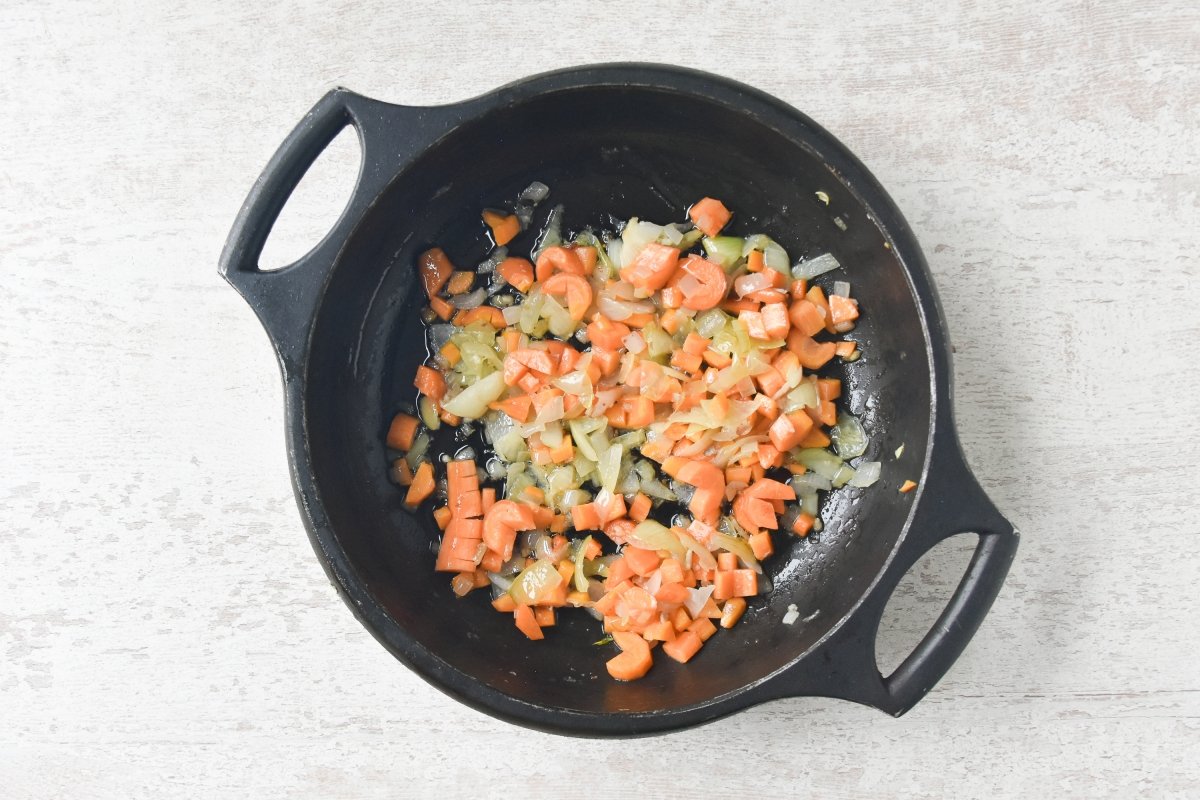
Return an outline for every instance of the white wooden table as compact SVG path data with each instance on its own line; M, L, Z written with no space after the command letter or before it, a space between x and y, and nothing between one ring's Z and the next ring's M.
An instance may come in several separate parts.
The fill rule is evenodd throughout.
M257 11L258 4L17 2L6 4L0 29L0 762L0 795L6 798L265 797L574 797L1192 796L1200 793L1200 673L1198 647L1200 375L1192 360L1200 341L1200 13L1195 3L874 4L654 3L294 3ZM966 450L980 479L1025 535L1004 593L963 658L923 704L900 721L848 703L811 699L777 702L691 732L635 742L576 741L513 728L454 703L397 664L354 620L327 583L302 530L284 464L280 383L266 338L249 309L215 274L216 255L247 189L283 136L324 90L339 84L385 100L421 105L457 100L531 73L589 61L661 60L723 73L784 98L839 135L889 187L927 250L957 347L957 407ZM342 147L320 165L287 211L269 248L281 264L316 240L349 189L354 153ZM917 567L890 613L881 658L893 664L935 616L962 569L964 548L952 546ZM686 763L682 777L650 767Z

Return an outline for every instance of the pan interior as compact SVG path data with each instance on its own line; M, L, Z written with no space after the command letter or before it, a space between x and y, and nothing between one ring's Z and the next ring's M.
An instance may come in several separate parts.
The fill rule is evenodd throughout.
M880 571L903 529L912 502L896 486L921 471L931 422L930 368L919 310L901 264L865 207L793 129L783 133L738 110L698 97L638 87L596 87L545 94L488 111L445 136L395 179L358 226L334 270L314 329L304 410L311 470L336 541L390 621L376 634L400 649L413 646L396 637L397 628L450 667L520 701L551 708L596 713L666 710L701 704L758 681L797 658L846 614ZM859 362L827 370L845 381L849 406L872 435L867 459L884 461L883 480L868 490L837 490L823 502L824 531L803 540L779 534L767 570L775 589L753 601L741 625L715 636L692 663L681 666L660 655L647 678L628 685L609 680L603 663L616 649L592 644L603 636L599 624L584 612L563 612L544 642L527 642L508 618L491 610L485 590L457 600L449 589L449 575L432 572L437 531L430 515L405 511L400 490L389 482L382 438L399 403L413 400L412 376L426 350L418 313L424 297L415 279L414 256L436 243L460 266L475 265L488 251L479 210L500 205L536 179L552 188L547 206L562 203L569 231L637 215L657 222L682 221L687 206L704 195L721 198L735 212L732 233L767 232L783 244L793 259L831 251L845 267L818 280L827 290L833 280L848 280L864 312L854 335L865 355ZM792 603L802 618L790 627L780 622ZM528 255L532 234L514 242L513 252Z

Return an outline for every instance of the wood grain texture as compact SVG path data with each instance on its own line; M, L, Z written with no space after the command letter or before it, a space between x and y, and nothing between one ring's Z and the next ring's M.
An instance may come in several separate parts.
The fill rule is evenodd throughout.
M1194 2L853 3L814 8L788 3L326 3L77 3L9 1L0 46L0 526L0 789L5 798L494 796L497 785L523 798L559 798L585 774L604 797L954 796L1195 797L1200 785L1200 671L1197 667L1200 376L1189 358L1200 342L1200 47L1200 12ZM603 60L655 60L702 68L753 84L799 107L843 139L890 189L927 251L957 349L957 410L967 455L983 483L1025 534L1017 563L992 615L946 680L903 720L840 702L808 699L776 702L696 731L632 743L576 741L511 728L449 700L391 660L342 606L312 555L291 496L283 450L280 387L269 346L251 311L215 275L216 256L249 186L283 136L324 90L337 85L409 105L454 101L540 70ZM898 593L884 654L902 655L958 578L960 561L938 558L922 563ZM295 255L318 236L355 155L346 148L292 202L279 253ZM646 768L683 754L735 754L696 762L686 783Z

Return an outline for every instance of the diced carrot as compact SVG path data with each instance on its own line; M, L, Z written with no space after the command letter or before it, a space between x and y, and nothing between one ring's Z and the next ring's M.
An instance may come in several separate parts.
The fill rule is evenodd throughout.
M661 641L666 642L673 641L676 635L675 629L669 620L664 619L647 626L643 636L648 641Z
M479 564L479 569L485 573L492 572L499 572L506 560L501 553L490 550L488 550L484 555Z
M732 628L740 619L744 613L747 607L747 602L741 597L735 597L725 601L722 611L722 615L720 619L720 626L727 629Z
M793 412L795 413L778 416L769 429L768 434L772 443L778 451L785 452L798 446L813 426L813 422L808 416L801 412Z
M720 265L698 255L689 255L679 262L678 267L670 279L664 291L668 288L679 291L682 296L682 306L692 310L701 311L714 308L722 302L728 290L728 279L725 272Z
M640 329L645 327L655 321L655 316L650 312L638 312L625 319L625 323L632 328Z
M835 345L835 352L838 357L847 358L855 353L857 346L856 342L849 340L837 342Z
M760 531L750 535L749 541L752 551L756 558L761 561L772 555L774 551L770 535L767 531Z
M524 423L528 421L529 416L532 405L532 397L528 395L517 395L507 399L489 404L489 408L503 412L518 423Z
M563 435L559 446L550 449L550 459L552 463L559 464L563 464L574 459L574 449L572 440L570 435Z
M678 263L679 252L676 248L656 243L649 243L643 248L629 265L620 271L620 278L645 292L653 292L662 288L674 274Z
M757 594L757 573L751 569L738 569L730 571L718 571L714 583L713 599L720 600L725 600L735 597L745 597Z
M781 302L767 302L762 307L761 314L766 333L770 339L783 339L787 336L790 326L790 322L786 306Z
M421 463L414 476L412 485L410 486L404 502L410 507L415 507L433 494L435 483L432 465L427 461Z
M528 371L516 382L521 389L530 394L538 392L542 387L543 380L536 374Z
M730 313L739 314L744 311L758 311L760 307L760 303L747 299L728 299L723 301L720 307L721 309Z
M701 357L712 341L693 331L688 334L684 342L682 349L686 352Z
M581 531L586 530L599 530L602 524L600 520L599 513L594 502L576 505L570 511L574 528Z
M515 257L507 257L496 268L497 272L507 283L523 293L528 292L534 282L534 272L533 265L526 259Z
M454 516L461 517L469 519L483 516L481 495L478 490L464 492L460 494L451 496L450 500L454 507Z
M455 324L459 326L466 326L479 321L487 322L497 329L504 329L507 324L500 309L492 306L484 305L465 311L460 317L456 317Z
M503 594L493 600L492 605L495 610L504 613L515 612L517 605L511 596L507 594Z
M577 322L581 321L592 302L593 294L592 289L586 278L578 275L563 273L558 273L548 278L542 285L542 290L545 294L553 296L565 296L571 318Z
M443 506L434 510L433 513L435 520L440 530L444 531L450 521L452 514L451 510L447 507Z
M528 638L532 640L541 640L545 637L535 617L533 611L528 605L517 605L514 612L515 623L518 629Z
M814 426L800 443L799 447L806 448L822 448L827 447L831 444L831 440L828 434L818 426Z
M906 493L910 492L917 487L917 483L911 480L905 480L898 490L901 493Z
M689 217L698 228L709 237L716 237L728 223L731 218L731 213L720 200L708 197L704 197L691 206L688 213Z
M638 492L629 507L628 512L629 517L635 521L640 522L646 519L652 506L652 502L648 496L643 493Z
M683 350L677 350L672 353L670 360L671 366L683 371L695 374L699 372L703 363L701 356L687 352Z
M814 370L821 368L835 356L835 344L830 342L819 343L810 337L802 334L797 330L793 330L787 337L787 348L795 353L804 368Z
M481 217L491 230L496 246L505 246L521 232L521 226L518 217L514 214L507 214L490 210L484 210Z
M413 416L403 413L398 413L393 419L389 427L386 439L387 446L397 450L406 451L412 447L419 421Z
M618 428L637 429L644 428L654 421L654 403L649 397L638 395L626 395L620 399L618 403L608 410L606 415L611 425Z
M763 251L755 249L750 251L747 258L747 269L753 273L759 273L764 271L765 267L765 263Z
M615 373L620 364L620 353L614 349L608 349L596 346L592 348L592 362L600 367L602 375L608 376Z
M819 399L830 401L838 399L842 393L842 384L840 380L828 378L818 378L816 382L818 395Z
M456 309L447 301L438 296L434 296L429 298L430 309L443 321L449 321L454 314Z
M767 333L761 312L757 311L743 311L739 313L738 318L746 328L748 334L751 338L763 341L767 341L771 338Z
M463 597L475 588L475 575L473 571L471 572L461 572L455 575L451 581L451 587L454 594L459 597Z
M654 551L636 547L626 546L623 552L624 561L634 573L642 577L647 577L657 569L662 561L661 557Z
M691 624L692 620L685 607L681 606L671 616L672 625L677 632L684 630Z
M783 466L783 453L776 448L773 444L764 443L760 443L758 449L758 456L760 465L765 469L777 468Z
M704 352L703 357L706 363L710 366L716 369L722 369L729 366L732 362L731 357L726 353L709 348Z
M789 485L776 480L763 478L756 481L752 486L745 490L750 497L769 500L792 500L796 498L795 491Z
M427 296L433 298L443 288L454 272L454 266L441 248L434 247L421 254L418 258L418 268Z
M748 495L745 489L734 499L732 507L735 518L741 526L751 533L757 532L761 528L776 528L777 522L772 504L768 501Z
M710 637L716 633L717 629L709 617L700 617L692 622L689 626L687 630L698 635L702 642L706 642Z
M441 373L425 365L420 365L417 370L414 384L419 391L436 401L440 401L445 395L447 386Z
M804 336L812 336L825 328L825 316L819 307L807 299L800 299L793 302L789 309L789 319L792 325Z
M641 455L649 459L660 462L669 457L673 444L672 440L665 437L661 437L647 442L640 446Z
M413 473L405 458L397 459L393 462L393 474L398 484L405 487L410 486L413 480Z
M763 394L768 397L772 397L781 391L785 385L785 379L774 367L770 367L755 377Z
M612 635L615 642L623 652L606 662L606 667L610 675L617 680L630 681L643 677L649 670L653 662L649 644L640 636L633 633L618 631L614 631Z
M577 255L583 267L585 274L590 275L593 273L598 260L598 256L597 249L593 246L588 246L572 245L570 247Z
M696 618L705 617L712 619L719 619L721 615L721 611L712 597L710 596ZM709 578L709 582L714 582L717 574L714 570Z
M470 291L473 285L475 277L475 273L470 271L454 271L445 288L450 295L455 295L464 294Z
M739 568L739 562L737 556L730 552L720 552L717 556L717 569L720 571L731 571Z
M535 620L541 628L555 626L556 622L556 616L554 608L548 607L536 607L533 610Z
M702 648L703 642L698 634L689 629L678 634L674 640L663 644L663 652L673 659L681 663L687 663Z
M682 317L673 309L669 309L660 316L659 325L663 330L669 334L674 335L680 326Z
M801 513L796 519L792 527L792 532L801 537L807 536L811 531L815 523L815 518L811 515L807 513Z
M511 328L503 331L500 335L500 339L503 352L510 353L520 348L520 343L522 334L520 330Z
M578 252L574 249L558 246L544 248L539 254L536 263L536 277L538 281L547 281L554 273L564 273L582 276L586 274L586 270Z
M844 332L853 327L853 323L859 316L857 301L853 299L832 294L828 299L830 310L830 317L829 321L834 329L839 332Z
M623 591L618 584L606 592L599 600L595 601L593 607L597 613L608 616L615 612L616 606ZM626 581L624 585L627 586L633 585Z

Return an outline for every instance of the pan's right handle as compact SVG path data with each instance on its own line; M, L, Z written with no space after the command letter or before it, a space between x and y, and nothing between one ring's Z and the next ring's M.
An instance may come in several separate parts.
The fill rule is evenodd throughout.
M386 104L338 87L325 95L284 140L253 186L236 219L219 262L219 272L251 305L270 335L286 373L300 363L322 289L339 252L365 212L408 160L432 143L459 119L461 106L411 107ZM334 138L348 125L355 127L361 149L360 169L350 200L328 233L310 252L283 269L264 271L259 266L260 255L278 216L303 176Z

